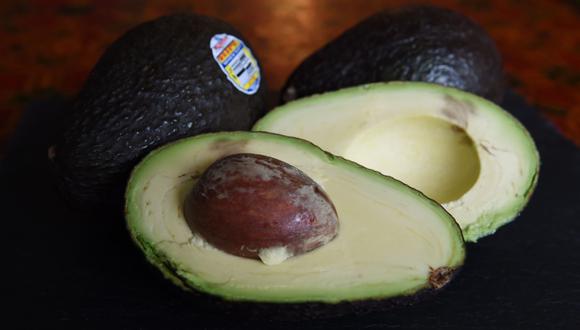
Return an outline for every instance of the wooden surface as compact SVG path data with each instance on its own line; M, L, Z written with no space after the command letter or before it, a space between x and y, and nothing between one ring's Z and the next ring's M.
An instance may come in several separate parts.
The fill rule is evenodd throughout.
M264 72L271 89L279 89L293 69L309 54L357 22L376 11L418 1L387 0L381 1L333 0L296 0L192 1L180 0L158 1L87 1L40 0L32 1L17 1L3 0L0 4L0 104L0 148L13 130L23 109L35 100L56 96L70 98L78 91L91 68L107 46L129 28L141 22L165 14L182 11L190 11L222 18L235 26L252 42L254 50L262 60ZM427 1L457 10L472 18L485 27L496 41L502 53L511 85L545 114L568 137L580 145L580 9L577 1L455 0Z

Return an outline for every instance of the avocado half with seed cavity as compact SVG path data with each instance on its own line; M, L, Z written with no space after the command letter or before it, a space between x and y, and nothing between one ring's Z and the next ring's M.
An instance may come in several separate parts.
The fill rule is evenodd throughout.
M535 187L539 172L539 154L529 133L515 118L495 104L469 93L433 84L414 82L395 82L364 85L296 100L271 111L253 126L255 131L267 131L309 140L323 149L405 182L443 205L457 220L467 241L475 241L515 218L528 201Z
M436 291L448 283L462 264L465 256L465 249L461 231L451 216L438 204L417 191L398 181L339 157L334 156L304 140L261 132L224 132L206 134L180 140L153 151L133 170L126 193L126 217L130 233L149 261L163 272L165 276L183 288L217 296L227 300L251 303L270 303L283 309L290 303L321 303L325 306L336 307L339 302L359 302L383 300L396 301L387 298L413 297L421 292ZM337 236L328 243L311 251L290 258L276 265L267 265L256 259L250 259L223 252L202 239L188 226L183 210L187 197L199 178L211 164L233 154L254 154L268 156L287 163L303 172L323 189L336 208L339 224ZM262 211L263 205L255 205L255 211Z

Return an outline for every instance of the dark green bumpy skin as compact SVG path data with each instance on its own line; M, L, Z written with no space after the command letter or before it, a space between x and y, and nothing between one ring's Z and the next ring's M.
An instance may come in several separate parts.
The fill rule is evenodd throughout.
M411 6L396 10L387 10L376 14L361 22L307 58L293 73L283 89L282 101L286 102L310 95L373 82L385 81L424 81L457 88L476 94L497 103L501 102L504 92L504 78L501 57L493 41L483 29L468 18L449 10L430 6Z
M72 205L82 209L108 208L122 205L124 188L131 168L150 151L161 145L177 139L202 133L215 131L248 130L256 120L265 113L267 91L262 72L259 90L254 95L247 95L239 91L230 83L211 54L210 39L216 34L227 33L243 40L247 47L251 47L238 31L224 22L208 17L184 14L162 17L135 27L110 46L95 66L78 96L60 137L49 152L59 188Z

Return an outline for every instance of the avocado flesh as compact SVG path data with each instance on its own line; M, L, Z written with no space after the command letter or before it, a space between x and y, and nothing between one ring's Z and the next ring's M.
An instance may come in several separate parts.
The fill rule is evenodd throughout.
M126 199L128 227L135 241L144 251L149 260L182 287L220 296L226 299L269 302L334 302L383 298L412 294L432 286L429 280L431 271L445 267L455 271L463 262L465 251L460 229L449 214L436 203L404 184L341 158L336 158L306 141L267 133L248 132L206 134L178 141L154 151L135 168L127 188ZM249 153L262 154L282 160L300 169L322 186L336 207L339 216L340 230L336 238L324 246L302 255L290 258L279 265L269 266L257 260L238 257L217 250L192 233L182 214L182 202L201 172L216 160L234 153Z
M394 82L365 85L306 98L276 108L256 123L253 130L272 132L309 140L329 152L346 158L401 180L443 204L459 223L467 241L474 241L483 236L493 233L497 228L513 219L524 207L536 184L539 168L539 155L532 139L524 127L510 115L494 104L469 93L432 84L412 82Z

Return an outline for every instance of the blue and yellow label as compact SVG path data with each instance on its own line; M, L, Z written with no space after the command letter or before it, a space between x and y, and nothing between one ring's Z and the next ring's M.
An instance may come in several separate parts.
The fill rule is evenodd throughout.
M210 41L210 47L214 58L228 79L237 89L246 94L251 95L256 93L260 86L260 70L256 59L249 48L239 39L231 35L225 34L217 34L212 37Z

